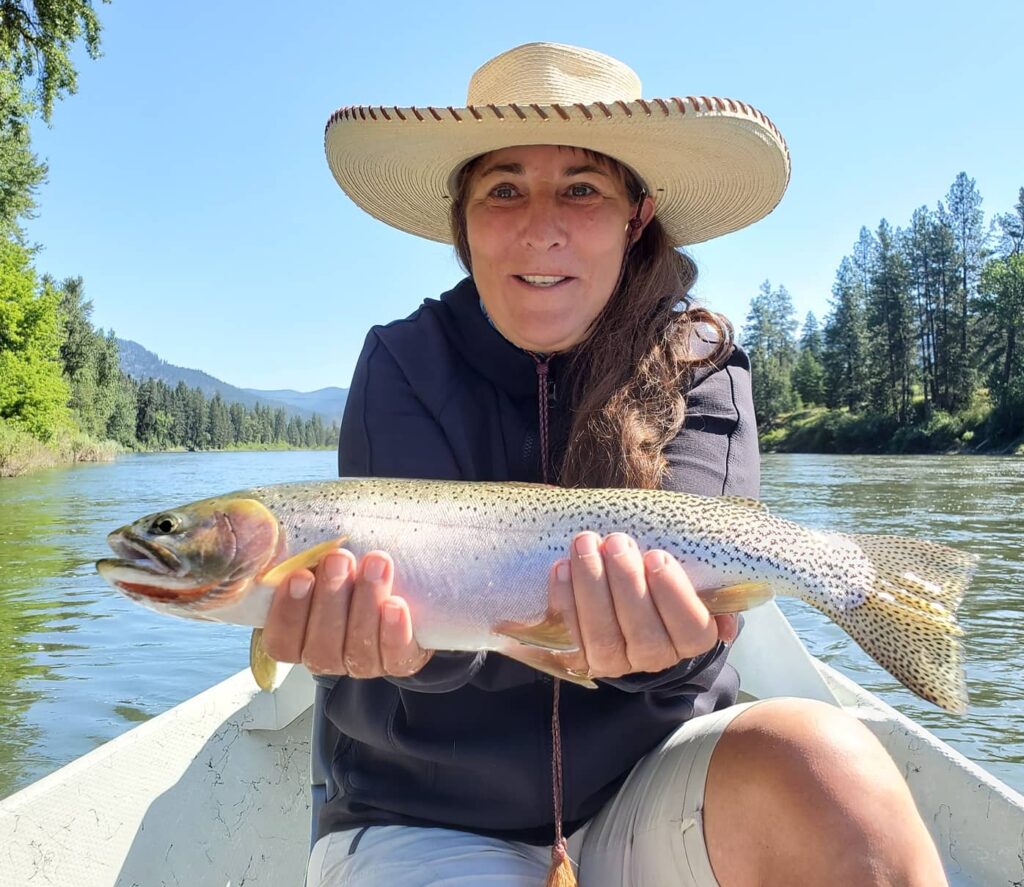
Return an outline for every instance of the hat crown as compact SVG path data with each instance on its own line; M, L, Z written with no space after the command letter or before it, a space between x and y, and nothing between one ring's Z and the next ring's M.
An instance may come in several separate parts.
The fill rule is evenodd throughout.
M642 96L641 80L633 70L616 59L588 49L554 43L529 43L511 49L486 62L472 76L469 86L467 105L564 104L625 101L632 101Z

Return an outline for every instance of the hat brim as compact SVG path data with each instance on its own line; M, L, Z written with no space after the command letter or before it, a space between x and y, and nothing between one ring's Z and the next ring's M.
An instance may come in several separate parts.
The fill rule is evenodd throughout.
M346 107L332 115L325 130L325 150L332 173L344 192L367 213L401 230L439 242L452 243L449 219L451 174L476 156L504 147L539 144L567 145L594 150L624 163L639 175L655 200L657 217L675 245L695 244L743 228L770 213L782 197L790 177L789 153L781 134L765 115L748 105L729 99L691 97L582 105L519 105L452 108Z

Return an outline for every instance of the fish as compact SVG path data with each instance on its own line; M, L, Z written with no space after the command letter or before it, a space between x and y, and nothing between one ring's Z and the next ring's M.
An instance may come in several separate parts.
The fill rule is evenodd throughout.
M312 568L327 553L344 545L358 558L372 550L388 551L395 559L393 590L409 603L416 642L425 650L493 650L552 675L586 686L596 686L587 676L568 668L559 654L578 649L567 623L548 603L548 578L553 562L568 555L572 539L581 531L628 533L642 550L661 549L679 559L702 601L714 615L741 612L779 596L797 597L821 611L855 640L869 656L918 696L951 712L965 713L968 700L963 664L963 633L956 616L979 559L972 553L909 537L841 533L809 527L774 515L760 500L729 496L711 497L662 490L561 488L542 484L367 478L348 478L328 481L275 484L228 493L148 515L110 533L107 540L116 557L100 559L95 566L105 581L138 603L170 615L254 626L250 660L258 684L273 686L273 663L261 649L261 636L275 587L296 568Z

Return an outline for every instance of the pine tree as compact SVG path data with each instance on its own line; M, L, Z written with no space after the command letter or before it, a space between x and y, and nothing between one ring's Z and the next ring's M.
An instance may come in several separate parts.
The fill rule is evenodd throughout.
M807 405L825 405L825 372L822 364L823 338L816 317L812 312L808 312L802 329L799 347L799 355L792 374L793 387L803 403Z
M992 333L988 351L989 383L997 405L997 424L1002 435L1014 437L1024 433L1024 324L1024 188L1021 188L1013 210L996 218L999 255L988 262L983 270L980 291L980 303L992 321Z
M792 373L796 360L795 330L797 325L790 296L783 286L773 291L767 279L761 286L759 294L752 301L743 331L743 343L751 359L753 392L756 418L760 425L768 426L782 414L792 410L797 403L792 386Z
M822 360L825 372L826 396L827 405L834 408L845 406L852 412L858 412L867 401L867 338L863 288L852 258L844 257L839 267L832 291L832 309L825 326Z
M976 382L976 376L973 358L968 345L972 304L976 298L986 243L981 197L976 188L974 180L961 171L956 178L947 195L944 221L951 232L956 253L957 278L954 293L954 309L956 333L955 345L951 353L950 384L950 408L961 409L969 404Z
M899 230L894 234L883 218L877 233L877 244L867 306L867 320L873 335L869 341L870 396L869 401L877 412L896 417L900 423L909 423L914 377L914 317L908 292L908 272L897 244L902 236Z
M232 425L228 408L218 391L209 402L207 418L208 446L213 449L224 449L232 443Z

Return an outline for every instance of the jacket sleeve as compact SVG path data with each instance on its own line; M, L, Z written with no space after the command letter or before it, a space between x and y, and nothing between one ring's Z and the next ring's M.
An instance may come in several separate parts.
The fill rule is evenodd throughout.
M710 496L729 495L757 498L759 494L760 464L748 357L737 347L725 363L699 372L686 398L686 416L680 432L665 450L669 468L662 487L671 490ZM712 650L658 673L637 673L602 682L628 692L656 692L668 695L691 694L709 689L724 667L728 651L727 646L719 641Z
M428 476L434 479L460 479L460 472L440 426L415 394L408 380L375 332L370 330L355 369L343 417L339 440L339 475L343 477L384 477L411 478ZM418 673L406 678L386 677L388 681L402 688L423 692L441 693L457 689L472 679L483 664L486 653L436 652Z

